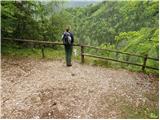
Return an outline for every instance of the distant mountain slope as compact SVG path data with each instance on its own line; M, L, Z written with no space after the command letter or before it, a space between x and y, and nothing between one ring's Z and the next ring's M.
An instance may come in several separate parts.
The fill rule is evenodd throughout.
M95 4L100 2L103 0L91 0L93 1L89 0L71 0L67 2L64 4L65 9L66 8L73 8L80 7L84 7L90 4Z
M67 11L74 16L73 21L75 29L74 30L77 35L80 39L84 39L88 38L88 41L86 41L87 44L89 40L90 41L95 40L91 43L97 44L98 43L100 44L105 42L108 43L114 43L115 37L116 36L121 32L134 31L138 31L142 28L157 28L158 24L158 12L159 14L158 7L158 2L154 1L124 1L119 2L115 1L102 1L97 4L94 4L79 8L69 8ZM84 33L80 35L79 36L79 32ZM75 3L80 5L80 3Z

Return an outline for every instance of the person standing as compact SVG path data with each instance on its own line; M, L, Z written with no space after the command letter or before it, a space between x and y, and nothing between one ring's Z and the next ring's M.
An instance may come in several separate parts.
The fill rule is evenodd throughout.
M68 26L62 36L63 43L65 48L66 63L67 66L72 66L71 62L72 52L74 40L74 37L72 32L70 32L70 28Z

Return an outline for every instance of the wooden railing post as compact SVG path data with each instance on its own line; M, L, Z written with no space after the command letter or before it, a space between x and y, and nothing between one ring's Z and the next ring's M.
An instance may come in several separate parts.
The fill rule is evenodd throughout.
M144 57L144 63L143 61L142 71L144 71L146 66L147 59L148 55L146 54Z
M43 45L42 44L41 50L42 54L42 58L46 57L45 56L44 51L45 46Z
M83 56L84 50L84 46L83 45L79 46L81 47L81 62L83 65L84 61L84 54Z

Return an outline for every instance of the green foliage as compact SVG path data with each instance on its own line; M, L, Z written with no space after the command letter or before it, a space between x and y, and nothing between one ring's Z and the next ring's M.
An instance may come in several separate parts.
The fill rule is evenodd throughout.
M75 28L74 29L75 35L80 39L82 43L87 44L85 43L92 45L98 45L102 44L107 43L115 44L115 36L119 35L121 32L138 31L142 28L157 28L158 30L158 12L159 14L158 7L158 2L156 1L130 1L120 2L104 1L104 2L94 5L90 5L87 7L83 8L69 9L68 12L69 12L73 15L74 23ZM78 34L81 33L81 35Z
M50 40L55 41L59 39L64 29L64 27L66 24L67 22L69 25L70 21L66 20L68 17L66 14L62 16L59 12L60 12L59 9L61 9L63 2L53 1L46 2L34 1L1 1L2 11L2 23L1 21L2 27L2 36L5 37L23 38L27 39L46 40ZM65 16L64 18L62 17ZM65 17L65 21L64 20Z
M158 52L157 51L156 47L159 47L157 46L158 40L158 35L157 33L158 29L150 28L143 28L139 31L125 32L120 33L119 36L117 36L115 37L116 41L116 48L119 50L131 52L138 53L143 54L141 55L148 54L154 47L154 52ZM153 56L157 58L159 56Z
M144 55L147 55L154 58L158 58L159 57L158 52L158 29L152 28L142 28L141 30L137 31L127 32L123 32L119 34L120 35L115 37L116 41L116 49L122 51ZM132 57L128 57L128 61L133 62L143 63L143 59L141 58ZM147 65L158 68L158 62L152 60L148 60Z

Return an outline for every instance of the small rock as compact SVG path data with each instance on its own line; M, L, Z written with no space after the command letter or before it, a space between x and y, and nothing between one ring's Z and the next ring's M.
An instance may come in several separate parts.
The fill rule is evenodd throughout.
M54 106L58 104L55 102L51 105Z
M64 107L63 106L59 104L57 107L59 111L65 110L64 109Z
M51 113L48 113L48 116L51 116Z
M70 75L75 76L75 74L73 73Z
M41 117L37 116L34 116L33 119L39 119Z

